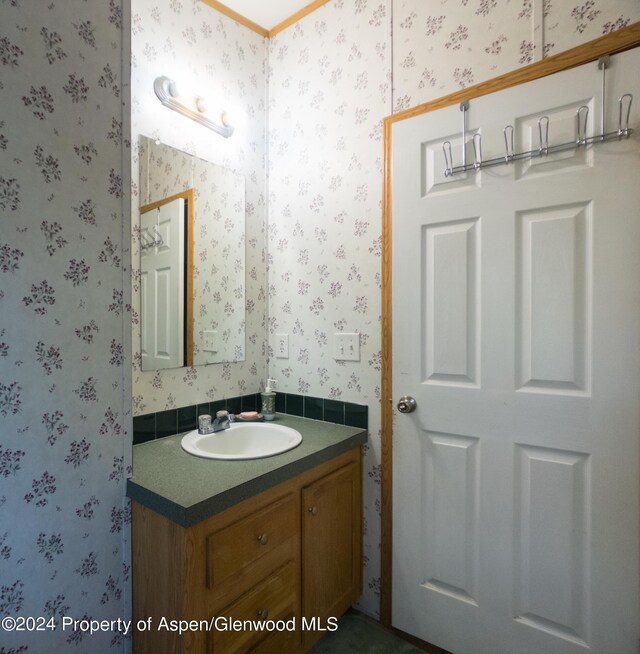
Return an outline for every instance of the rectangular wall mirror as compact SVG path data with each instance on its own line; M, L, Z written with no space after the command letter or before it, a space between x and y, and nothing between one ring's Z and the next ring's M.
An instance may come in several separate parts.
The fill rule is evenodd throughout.
M141 339L142 371L245 360L245 178L232 171L141 135L139 144L140 160L140 198Z

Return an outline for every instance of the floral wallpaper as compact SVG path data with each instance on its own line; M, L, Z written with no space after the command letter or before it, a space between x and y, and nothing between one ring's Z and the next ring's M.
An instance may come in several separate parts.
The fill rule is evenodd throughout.
M194 364L198 365L212 361L223 362L242 362L245 357L245 251L246 247L245 220L245 179L228 168L217 166L200 159L195 159L196 213L195 217L194 264ZM215 332L215 352L209 351L205 331Z
M545 0L544 5L544 48L545 54L555 54L626 26L640 20L640 4L634 0Z
M193 187L194 182L193 177L193 156L182 151L144 136L139 136L137 140L138 164L138 179L133 181L133 186L139 185L138 198L139 206L144 206ZM136 228L134 228L134 237L138 242L140 237Z
M116 620L126 615L130 574L128 534L130 518L124 487L130 460L130 427L129 249L128 200L125 207L129 145L123 138L127 128L127 89L123 83L126 19L121 1L42 3L35 12L33 3L22 0L0 1L0 260L0 616L38 616L59 621L62 616ZM123 651L125 636L114 631L91 636L78 630L60 628L43 632L0 631L0 652L94 652Z
M393 0L393 10L394 112L412 107L566 50L640 20L640 4L634 0L439 0Z
M510 71L517 67L534 61L535 44L532 17L532 0L517 2L505 0L480 0L465 2L446 0L442 3L399 0L394 3L394 112L406 109L481 81Z
M133 275L132 279L133 413L138 415L210 400L258 392L266 377L265 342L266 301L265 274L266 175L266 40L197 0L163 3L150 0L132 0L132 165L131 204L133 231L132 246ZM228 292L234 296L241 294L235 277L244 274L246 290L244 306L246 336L244 342L243 362L202 365L185 368L145 372L140 370L139 277L139 208L142 197L154 189L140 189L138 135L144 135L230 170L245 178L246 261L243 268L229 251L227 259L200 253L210 266L231 265L234 278L227 281ZM228 111L235 133L226 139L160 104L153 90L153 80L160 75L165 75L177 81L186 92L207 93L211 106ZM230 217L219 214L220 220L206 229L213 239L229 226L224 224ZM200 181L204 172L195 170L197 194L196 201L210 202ZM231 341L231 334L218 333L218 342ZM233 318L242 320L242 314L234 309ZM240 323L229 328L237 333ZM201 301L196 312L201 312Z
M263 39L195 0L134 0L131 17L125 0L50 2L34 10L29 0L0 0L0 356L0 614L111 619L128 616L130 573L128 558L129 512L123 496L130 459L130 397L136 414L192 403L194 399L258 391L267 367L281 390L370 404L370 435L365 464L365 581L361 609L377 615L379 587L379 462L381 117L417 104L583 42L640 19L640 8L635 0L490 0L333 0L275 37L267 47ZM137 147L128 151L128 20L132 21L133 140L142 133L234 170L246 178L246 290L247 350L244 363L203 366L158 374L142 373L131 351L130 331L139 329L135 295L136 271L129 271L131 233L129 201L136 226L140 196ZM197 80L234 104L237 134L227 141L159 105L151 86L157 74ZM127 639L120 633L88 634L58 630L46 633L2 632L0 651L126 651ZM332 358L332 336L339 331L360 332L361 361L340 363ZM276 333L290 333L290 359L272 358ZM269 110L269 195L265 194L267 105ZM138 245L133 227L133 260Z
M364 464L364 594L359 608L377 615L379 590L380 496L380 302L381 248L380 225L382 139L381 118L391 113L391 1L332 1L271 40L270 45L268 286L269 290L269 376L278 380L282 391L368 404L370 433ZM338 332L360 333L360 362L333 360L333 337ZM272 358L277 333L289 333L289 359Z

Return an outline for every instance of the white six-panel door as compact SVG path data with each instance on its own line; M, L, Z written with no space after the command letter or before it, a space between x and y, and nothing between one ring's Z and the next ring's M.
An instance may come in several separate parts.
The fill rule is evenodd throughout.
M446 178L442 143L451 140L456 165L461 163L461 112L454 106L396 123L393 129L393 400L405 394L416 397L417 411L394 417L393 556L393 625L456 654L637 654L639 645L640 285L640 150L638 137ZM589 106L589 135L600 127L600 73L594 63L469 102L469 137L481 132L484 159L504 153L503 127L514 125L516 151L538 148L540 115L549 116L549 144L576 139L576 110L583 105ZM633 92L632 126L640 129L640 55L634 50L612 58L607 80L608 130L618 128L618 96Z
M162 245L141 250L141 342L142 370L154 370L184 366L184 291L185 269L185 200L180 198L141 214L141 230L148 243L154 238L157 230L162 239Z

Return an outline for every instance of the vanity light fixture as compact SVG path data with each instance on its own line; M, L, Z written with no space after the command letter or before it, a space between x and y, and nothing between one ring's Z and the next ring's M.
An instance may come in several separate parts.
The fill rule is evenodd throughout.
M226 138L230 137L234 133L234 128L228 122L227 113L223 112L220 118L221 124L217 124L205 115L208 110L208 104L206 98L201 96L194 97L192 101L195 110L186 105L179 99L180 95L178 86L176 82L165 76L158 76L154 82L154 90L158 98L163 105L186 116L212 130Z

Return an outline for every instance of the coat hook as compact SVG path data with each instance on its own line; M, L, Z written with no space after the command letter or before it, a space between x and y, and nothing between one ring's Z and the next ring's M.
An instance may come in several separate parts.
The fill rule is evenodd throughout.
M154 241L153 246L160 247L164 245L164 242L161 234L159 230L160 220L160 207L158 207L156 217L156 223L153 228L155 237Z
M469 103L466 99L465 101L461 102L459 106L460 110L463 114L462 135L462 166L466 167L467 160L466 157L466 143L467 121L467 115L469 107Z
M583 105L578 109L576 114L577 130L577 139L576 141L577 145L586 145L587 141L587 124L589 111L589 107L587 105Z
M548 147L549 125L549 117L545 115L540 118L538 122L539 132L539 154L540 156L548 154ZM544 137L543 134L543 122L544 124Z
M606 70L610 64L610 55L605 55L598 60L598 69L602 71L602 79L601 102L601 140L604 140L605 130L605 120L606 98Z
M443 150L445 161L445 168L444 173L445 177L451 176L452 172L452 155L451 142L446 140L443 144Z
M479 170L482 165L481 133L477 133L473 135L472 143L473 141L474 157L475 160L474 165L475 170Z
M141 229L140 234L141 249L145 250L152 247L151 236L148 232L148 228L143 228L145 229Z
M154 225L154 234L155 236L154 243L151 245L157 247L161 247L165 244L164 243L161 233L159 231L158 227Z
M629 137L629 125L630 111L633 97L631 93L627 93L620 97L619 102L619 122L618 135ZM626 116L623 124L623 116L624 112L623 107L625 103L625 100L628 100L626 111Z
M505 145L505 163L509 163L513 159L514 151L514 129L512 125L507 125L503 130ZM507 134L508 130L511 133L509 138Z

